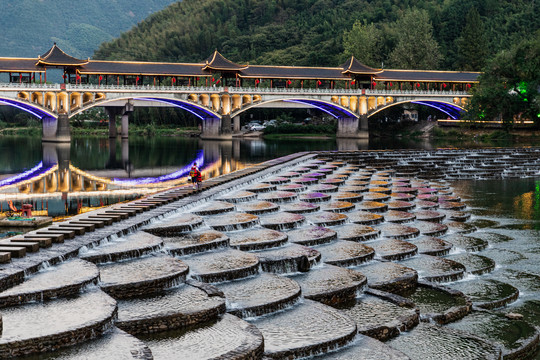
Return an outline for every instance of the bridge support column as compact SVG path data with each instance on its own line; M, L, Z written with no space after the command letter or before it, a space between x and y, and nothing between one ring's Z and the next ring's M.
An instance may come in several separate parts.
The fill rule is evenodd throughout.
M42 142L71 142L69 118L67 114L60 114L57 119L50 117L44 117L42 120Z
M202 121L202 129L201 138L209 140L227 140L232 139L232 136L230 128L231 124L230 121L230 117L229 115L228 124L229 129L228 133L224 133L223 130L224 126L222 124L222 119L217 117L213 117L207 118Z
M240 132L240 116L235 116L233 119L233 132L236 133Z
M122 118L121 122L122 130L122 135L121 135L123 139L127 139L129 136L128 132L129 118L129 114L133 112L135 106L131 103L129 102L123 107L122 112Z
M230 134L231 134L231 116L229 115L224 115L222 116L221 125L221 132L223 135Z
M356 118L338 118L338 127L336 137L341 138L358 138L362 139L369 138L367 115L361 115L360 119Z
M116 116L120 113L118 108L112 107L106 107L105 109L109 119L109 138L115 138L117 137Z

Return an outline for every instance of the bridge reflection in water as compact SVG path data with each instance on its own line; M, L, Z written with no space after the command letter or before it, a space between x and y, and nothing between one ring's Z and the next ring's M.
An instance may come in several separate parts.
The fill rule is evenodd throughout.
M194 158L178 166L174 171L160 174L160 169L150 168L135 169L129 158L129 143L127 139L122 139L122 153L120 162L116 156L116 140L109 140L109 159L102 170L84 170L71 163L70 156L71 145L67 143L43 143L42 161L22 173L0 176L0 213L5 214L9 209L9 200L19 209L23 203L33 204L33 214L59 218L89 211L115 203L131 200L169 187L185 185L191 166L196 161L205 179L247 167L246 163L239 161L240 149L239 144L234 145L229 142L225 145L218 142L205 142Z

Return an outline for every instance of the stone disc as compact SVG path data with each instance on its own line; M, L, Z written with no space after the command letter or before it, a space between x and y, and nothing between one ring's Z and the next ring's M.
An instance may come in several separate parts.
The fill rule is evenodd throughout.
M286 243L288 238L287 234L277 231L269 229L251 229L246 231L231 233L230 246L239 250L247 251L275 247L280 246Z
M195 214L201 216L208 215L220 214L228 212L234 211L235 205L225 201L213 201L191 212Z
M259 217L255 215L246 213L231 213L224 215L218 215L211 218L207 221L209 226L213 229L219 231L231 231L244 229L252 227L259 223Z
M367 245L355 242L342 240L339 240L334 242L317 247L317 250L321 252L323 261L328 264L343 267L356 266L366 262L372 260L375 254L374 249Z
M314 203L302 202L298 202L294 203L291 203L282 205L281 208L284 211L291 213L300 213L298 214L310 213L318 211L320 208L320 206Z
M355 211L347 214L350 222L363 225L373 225L381 223L384 221L384 216L379 214L372 213L367 211Z
M310 227L298 229L287 232L289 239L291 242L303 245L308 246L323 244L327 243L337 238L337 235L335 231L324 227L318 226L310 226Z
M303 215L299 214L284 212L278 212L280 213L263 216L261 219L261 225L267 228L277 230L291 229L299 226L305 222L305 218Z
M265 214L268 213L275 212L279 210L279 205L266 201L256 201L252 202L243 203L238 205L238 211L255 215Z
M345 223L348 217L344 214L329 212L322 212L316 214L308 215L308 221L314 225L321 226L331 226L340 225Z
M383 239L385 240L376 241L369 244L375 251L376 255L386 260L390 260L394 261L401 260L408 258L417 254L418 248L413 244L409 242L401 240L395 239Z

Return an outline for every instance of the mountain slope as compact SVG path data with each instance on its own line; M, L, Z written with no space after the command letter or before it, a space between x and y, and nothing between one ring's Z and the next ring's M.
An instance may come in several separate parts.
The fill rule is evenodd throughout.
M111 40L119 35L122 31L126 31L151 14L162 9L176 0L96 0L84 1L62 0L2 0L2 19L0 23L0 56L19 57L35 57L45 52L55 41L63 49L71 55L82 58L90 57L100 43Z

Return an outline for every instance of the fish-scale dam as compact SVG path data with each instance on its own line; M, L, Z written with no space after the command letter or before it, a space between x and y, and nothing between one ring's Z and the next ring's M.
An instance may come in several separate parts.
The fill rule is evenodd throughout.
M63 222L9 239L14 245L0 266L0 358L41 359L386 359L536 359L539 345L540 283L537 229L530 223L518 223L488 216L487 209L470 207L453 186L461 180L540 179L540 148L499 148L480 150L341 151L296 153L203 182L201 190L180 186L138 200L80 215Z

